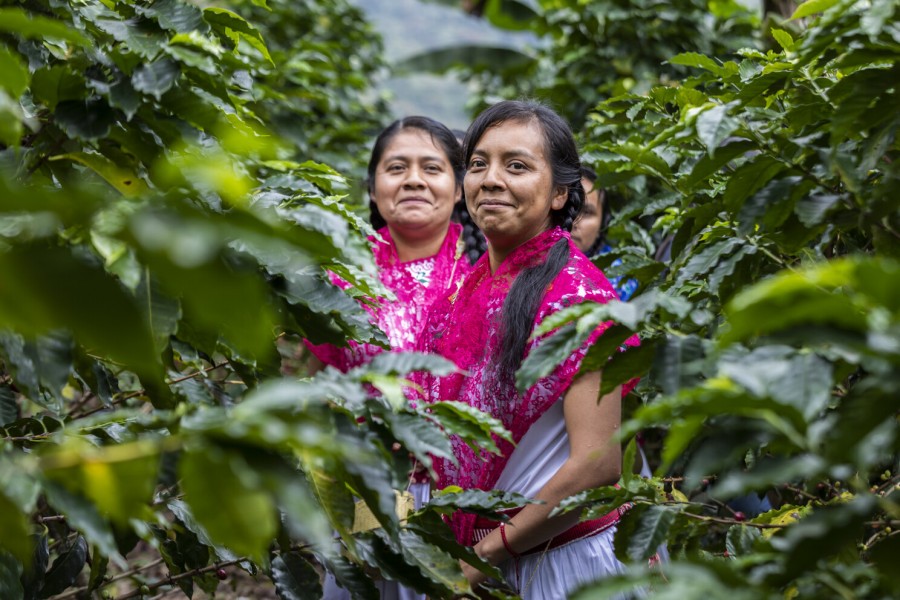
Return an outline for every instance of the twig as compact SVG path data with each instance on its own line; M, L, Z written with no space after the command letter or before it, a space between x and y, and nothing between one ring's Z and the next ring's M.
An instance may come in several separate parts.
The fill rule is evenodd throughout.
M103 582L104 586L120 580L132 577L140 572L154 567L165 561L162 557L142 566L137 567L119 574ZM82 586L51 597L50 600L64 600L75 597L85 592L89 591L89 586Z

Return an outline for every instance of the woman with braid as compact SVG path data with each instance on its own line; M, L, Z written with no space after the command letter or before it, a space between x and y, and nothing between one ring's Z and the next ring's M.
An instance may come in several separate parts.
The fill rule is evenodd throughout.
M447 127L428 117L412 116L391 123L376 139L368 166L368 184L370 200L370 220L380 237L370 239L380 280L396 299L382 302L369 310L374 323L386 333L392 350L405 351L415 350L428 309L436 298L456 289L476 258L480 234L472 227L462 197L463 166L459 142ZM377 346L352 342L348 347L306 344L314 356L312 373L328 365L344 371L366 363L383 350ZM381 598L411 600L425 597L392 581L377 581ZM418 509L429 498L430 486L426 472L414 472L409 489ZM349 599L349 592L339 587L330 572L324 580L323 598L329 600ZM333 274L332 282L344 289L350 285ZM453 215L467 227L451 221Z
M446 377L426 376L422 381L426 400L455 399L495 416L511 431L516 446L498 439L501 456L473 450L456 438L452 439L457 464L442 459L436 463L438 489L450 486L516 492L545 502L525 506L502 525L457 512L450 521L459 542L471 545L482 558L499 568L524 599L565 599L578 586L624 570L613 552L613 535L619 512L579 524L577 512L550 518L550 512L562 499L588 489L617 482L621 469L621 448L613 438L620 424L621 387L599 399L601 371L578 373L582 358L609 323L603 325L549 375L520 394L515 387L515 374L527 354L543 341L528 339L542 320L565 307L586 301L605 303L617 294L603 274L573 244L569 231L585 200L577 149L569 127L555 112L538 103L505 101L486 109L469 128L463 147L467 169L463 186L470 214L488 240L488 251L474 266L458 292L434 304L424 334L422 348L455 361L461 372ZM486 577L465 563L462 569L474 587Z

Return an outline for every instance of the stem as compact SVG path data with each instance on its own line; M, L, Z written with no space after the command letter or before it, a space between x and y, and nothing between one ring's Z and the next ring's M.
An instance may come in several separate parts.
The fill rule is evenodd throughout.
M107 585L123 579L132 577L142 571L156 566L165 561L162 557L142 566L137 567L119 574L105 581L102 585ZM82 586L51 597L50 600L64 600L78 596L83 593L89 591L89 586Z

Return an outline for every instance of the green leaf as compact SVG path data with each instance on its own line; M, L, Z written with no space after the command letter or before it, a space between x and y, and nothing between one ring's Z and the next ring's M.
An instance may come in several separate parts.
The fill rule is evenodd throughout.
M2 492L0 492L0 530L3 534L0 538L0 554L6 551L16 558L20 563L27 564L32 556L32 547L31 528L24 512L9 498Z
M279 597L284 600L314 600L320 598L322 593L319 574L310 562L297 552L288 552L280 555L272 561L271 577Z
M649 370L656 351L656 343L646 342L639 347L628 347L625 351L614 354L607 365L602 370L602 376L600 396L610 393L617 387L636 377L641 376Z
M220 29L231 30L237 34L254 48L261 53L266 60L274 67L274 64L261 34L257 28L237 14L227 9L210 7L203 9L203 15L205 20L216 29Z
M146 184L132 172L120 167L103 155L84 152L73 152L50 157L49 161L70 160L82 164L95 172L126 197L132 197L145 193L147 189Z
M136 12L146 16L155 17L163 28L180 33L188 33L193 31L206 32L209 28L203 20L203 13L195 5L177 0L157 0L148 6L136 6Z
M785 51L791 51L794 45L794 41L791 35L787 32L781 29L772 28L771 33L776 41Z
M24 591L20 579L22 568L21 563L9 553L0 550L0 597L7 598L11 600L18 600L24 597Z
M31 14L20 8L0 8L0 31L30 39L42 40L47 38L65 40L84 47L91 47L91 42L83 34L70 28L65 24L55 19Z
M733 117L729 116L729 105L717 105L701 113L696 120L697 135L704 144L710 157L714 156L717 149L740 125L739 121Z
M0 142L8 146L14 147L18 147L24 131L23 122L24 116L20 104L5 91L0 88Z
M167 506L188 531L194 534L201 544L213 548L217 557L223 561L233 561L239 558L232 550L217 543L211 538L206 530L197 520L194 516L190 506L180 499L168 501Z
M17 282L15 290L0 291L0 325L31 335L39 334L52 329L69 328L77 339L97 352L144 372L157 372L157 362L151 338L132 300L117 283L101 271L77 259L65 249L36 246L19 246L0 255L0 275L8 280ZM124 331L129 331L128 336L120 334Z
M0 384L0 426L8 424L19 418L19 409L15 393L7 383Z
M859 278L857 269L867 262L851 259L842 259L815 266L802 271L783 272L742 291L725 308L732 328L721 336L724 343L802 325L816 325L833 324L840 327L858 331L867 329L862 307L846 294L863 285L872 285Z
M801 4L800 4L791 16L790 20L800 19L819 12L824 12L839 2L839 0L809 0Z
M669 395L674 394L682 388L691 384L693 378L698 372L697 367L691 367L704 357L702 341L697 336L679 336L670 334L657 347L657 351L651 371L651 379L662 388L663 393Z
M71 547L59 554L52 564L41 588L42 597L49 597L63 592L73 584L85 565L87 560L88 547L84 536L77 536Z
M638 522L628 539L627 554L634 562L648 559L656 553L659 546L665 542L670 528L675 519L676 512L672 509L660 506L651 506L646 510L637 515ZM632 517L626 512L627 518Z
M136 69L131 79L131 84L136 91L153 95L158 100L173 87L181 73L177 62L167 58L160 58L148 64L142 65Z
M714 73L720 76L725 76L729 73L720 65L716 61L709 57L695 52L685 52L668 59L671 64L701 68Z
M45 476L60 483L76 493L92 501L100 513L118 525L126 526L130 519L142 517L151 501L158 471L158 449L156 444L148 439L135 442L100 447L84 446L75 441L62 444L59 448L45 454L40 460Z
M497 490L487 491L476 489L463 490L457 487L448 487L435 494L433 498L419 510L424 511L436 511L447 515L458 509L494 520L508 520L508 516L499 511L506 509L520 507L528 504L543 503L515 493Z
M530 28L539 15L525 0L488 0L483 16L495 27L512 31L522 31Z
M496 436L512 443L512 434L503 425L501 421L488 414L459 401L437 401L419 409L425 416L432 415L437 419L439 424L450 434L458 435L472 447L482 447L493 453L499 452L491 436Z
M382 417L396 439L420 461L425 468L431 470L432 466L432 457L443 458L455 463L456 461L449 437L436 425L416 414L385 412Z
M31 78L28 68L19 55L12 52L4 46L0 46L0 72L3 76L0 80L0 86L8 92L14 98L19 98L28 86Z
M269 544L274 538L277 528L274 503L266 491L259 489L259 477L248 465L241 454L211 446L198 451L188 451L182 456L179 467L185 500L197 521L215 542L228 548L240 555L245 555L260 563L265 563Z
M115 120L115 116L110 108L104 101L97 99L83 100L67 100L59 102L56 106L54 114L57 122L70 136L88 141L104 138L108 135Z
M470 589L467 579L462 573L457 559L440 549L426 542L417 534L408 530L403 530L400 535L400 547L408 565L417 565L423 574L437 584L456 595L465 593Z
M369 363L353 370L352 374L370 372L386 375L397 376L419 371L428 371L437 376L444 376L449 375L457 371L455 364L451 361L439 356L414 352L383 352L374 357Z

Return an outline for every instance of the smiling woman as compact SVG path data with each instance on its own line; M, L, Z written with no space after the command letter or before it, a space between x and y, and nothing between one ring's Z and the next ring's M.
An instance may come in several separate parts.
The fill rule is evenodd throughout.
M544 502L510 513L510 521L500 524L457 512L451 522L459 542L473 546L480 557L500 567L507 580L524 599L562 600L580 585L622 570L611 545L619 511L580 524L576 513L550 517L550 512L562 499L593 487L615 483L621 471L621 450L613 438L620 423L621 387L600 398L601 371L579 373L581 359L610 323L604 324L549 375L521 393L515 388L515 373L525 356L545 339L530 340L531 333L546 318L564 307L586 301L605 303L617 296L604 275L573 245L569 232L585 198L575 141L566 123L550 109L531 102L501 102L482 113L471 126L464 141L467 169L464 184L469 211L488 239L488 253L476 264L458 291L433 305L420 347L453 360L461 371L446 377L425 376L421 383L427 400L458 400L495 416L511 433L516 446L500 440L500 457L480 452L453 438L455 462L436 460L437 486L516 492ZM473 586L482 582L485 576L465 563L463 569Z

